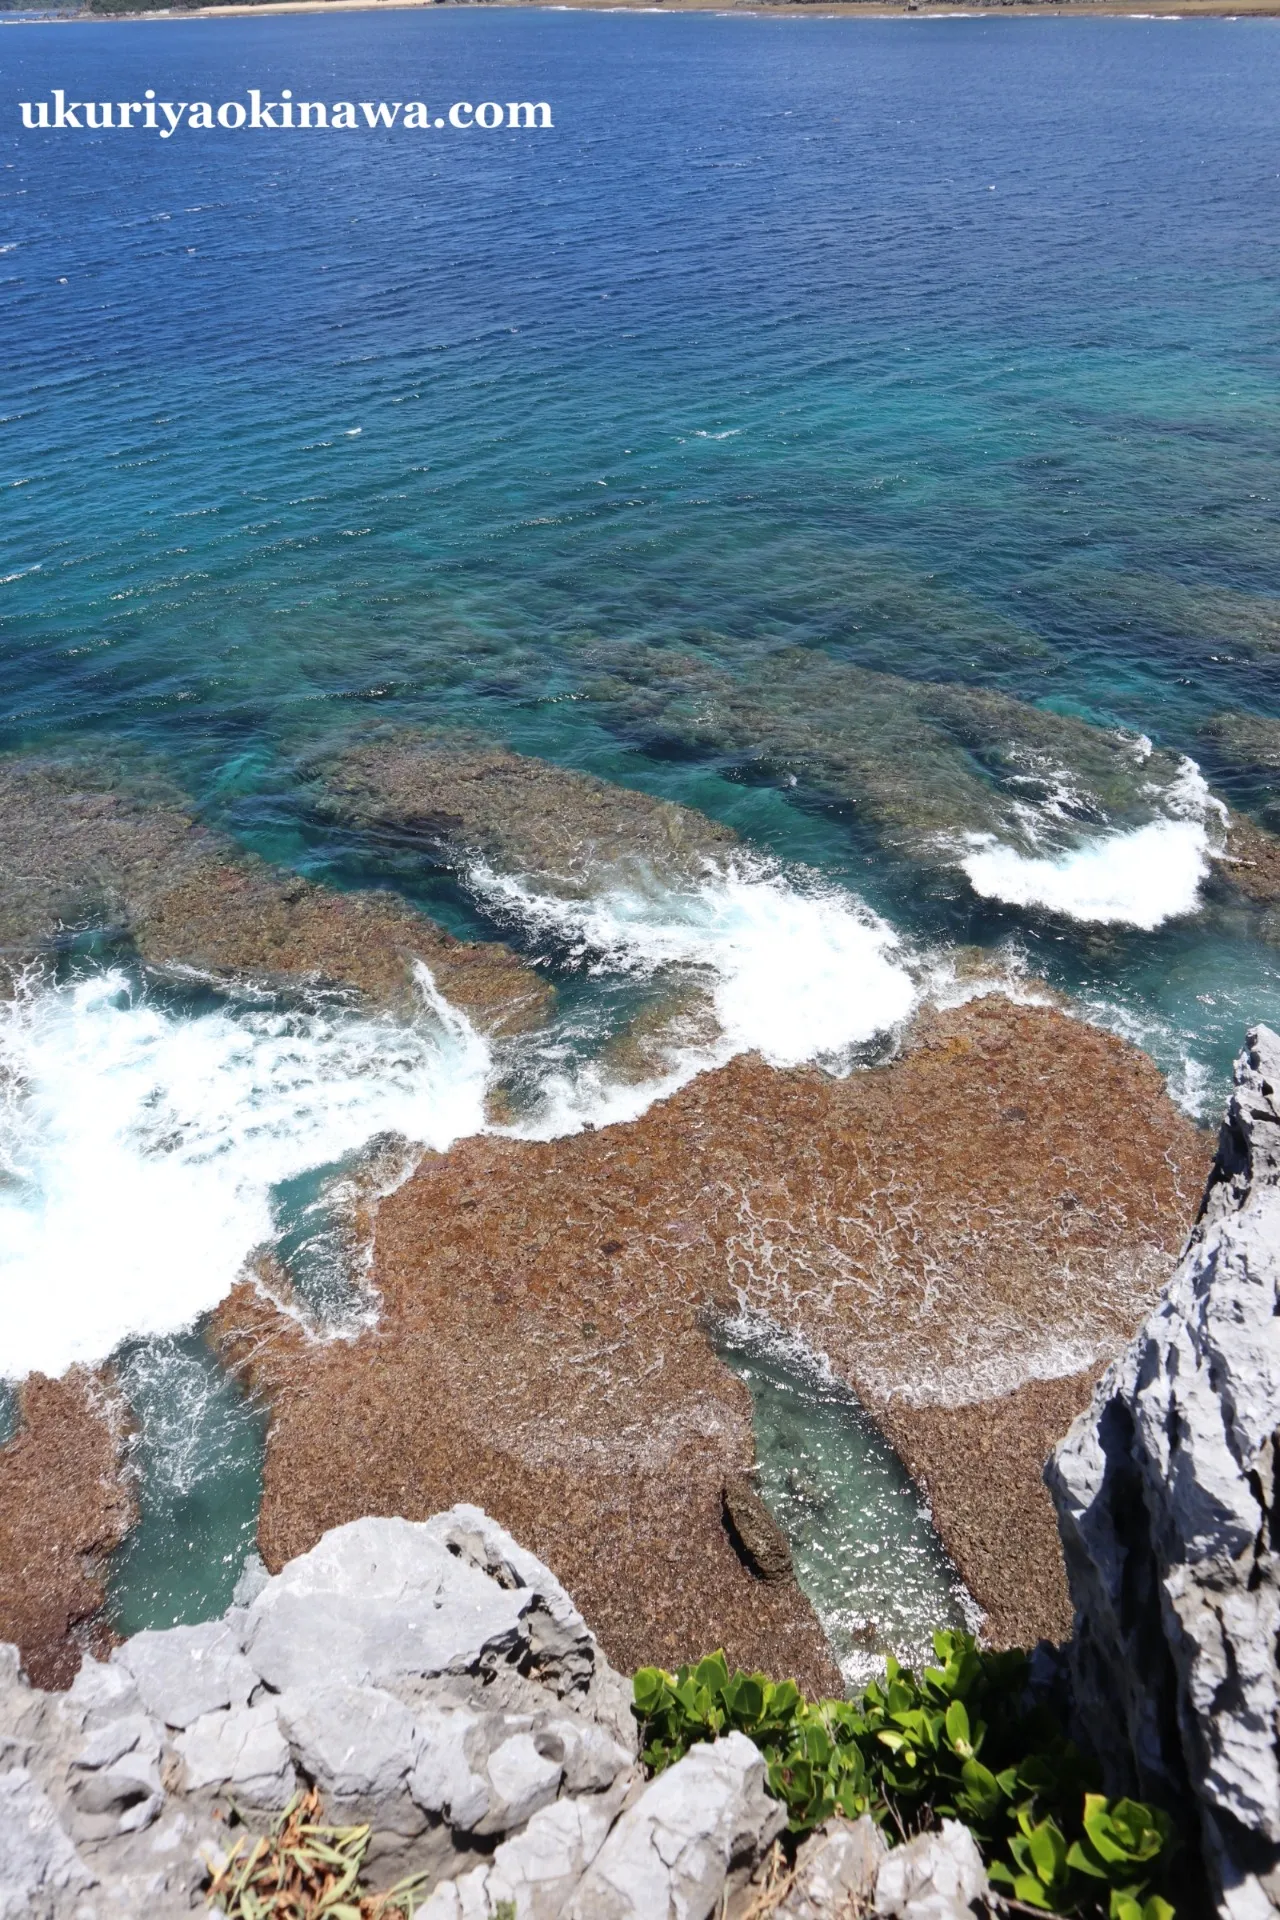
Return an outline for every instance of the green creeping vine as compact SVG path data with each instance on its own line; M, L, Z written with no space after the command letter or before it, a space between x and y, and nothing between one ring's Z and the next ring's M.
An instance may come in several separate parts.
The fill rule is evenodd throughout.
M634 1711L641 1726L645 1765L661 1772L697 1743L737 1729L753 1739L765 1758L770 1791L787 1806L790 1832L801 1835L837 1812L853 1819L865 1813L900 1836L932 1826L944 1815L962 1820L974 1832L996 1890L1027 1908L1111 1920L1174 1920L1174 1909L1161 1895L1174 1845L1171 1823L1162 1811L1129 1799L1110 1801L1096 1790L1095 1774L1047 1709L1028 1701L1028 1658L1021 1652L986 1653L965 1633L941 1631L933 1635L937 1666L926 1667L919 1679L889 1658L885 1680L872 1683L858 1700L805 1701L794 1683L729 1670L721 1652L673 1675L648 1667L634 1675Z

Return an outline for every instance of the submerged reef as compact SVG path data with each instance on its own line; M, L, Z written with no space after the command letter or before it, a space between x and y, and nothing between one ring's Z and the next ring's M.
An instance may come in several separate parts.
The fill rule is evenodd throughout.
M982 688L955 683L911 680L841 661L815 649L785 648L759 656L748 678L716 665L708 655L663 647L612 647L602 642L590 650L597 673L585 683L588 696L611 718L657 746L710 750L763 778L793 783L849 804L858 819L919 856L945 860L958 833L999 832L1025 847L1036 844L1027 830L1035 808L1044 815L1039 825L1147 822L1159 813L1152 796L1178 780L1179 759L1128 736Z
M393 730L356 743L332 760L319 762L320 805L348 824L397 834L450 863L465 865L479 859L539 884L574 893L590 891L606 874L614 881L632 866L669 879L697 877L707 859L724 856L739 844L736 833L693 810L464 735Z
M99 930L131 941L144 964L270 988L341 988L401 1012L414 1004L413 961L426 962L440 992L489 1032L514 1030L544 1020L554 995L548 984L499 942L461 942L387 892L344 893L324 888L244 854L228 840L196 823L173 794L134 791L105 762L0 759L0 948L12 974L80 930Z

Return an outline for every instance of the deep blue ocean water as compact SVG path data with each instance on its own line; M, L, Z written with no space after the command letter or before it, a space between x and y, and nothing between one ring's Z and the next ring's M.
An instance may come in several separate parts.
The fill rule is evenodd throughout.
M1151 1049L1183 1101L1212 1113L1247 1019L1280 1019L1280 921L1208 881L1180 907L1164 841L1137 877L1157 905L1092 922L1064 881L1066 907L967 879L960 850L977 831L1059 863L1171 813L1140 781L1101 801L1071 716L1167 756L1190 756L1218 797L1280 827L1280 739L1219 715L1280 721L1280 24L1221 20L831 19L444 9L394 13L0 26L0 745L158 757L209 819L264 853L340 882L412 883L316 820L302 776L314 748L378 720L472 726L516 747L703 808L765 851L853 889L921 952L973 947L1052 984ZM23 99L243 99L250 86L326 99L547 100L551 131L44 133L21 130ZM417 892L457 927L491 926L485 901L434 875Z

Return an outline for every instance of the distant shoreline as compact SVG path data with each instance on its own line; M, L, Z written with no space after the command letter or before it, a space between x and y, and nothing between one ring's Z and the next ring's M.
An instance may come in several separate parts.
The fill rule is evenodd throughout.
M1189 18L1272 19L1280 17L1280 0L1250 0L1232 6L1227 0L1175 0L1163 5L1149 0L971 0L971 4L940 5L924 0L563 0L250 0L240 4L55 14L35 19L22 9L0 13L0 24L75 24L85 21L204 19L302 13L398 10L460 5L559 11L574 10L739 14L755 17L856 18L906 17L933 18L1128 18L1166 20Z

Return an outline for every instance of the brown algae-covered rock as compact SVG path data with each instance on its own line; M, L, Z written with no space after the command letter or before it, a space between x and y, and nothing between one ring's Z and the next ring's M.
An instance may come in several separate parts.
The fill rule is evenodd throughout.
M58 1381L33 1373L20 1388L20 1426L0 1452L0 1640L16 1643L32 1680L45 1687L67 1684L79 1664L83 1647L96 1639L89 1625L103 1602L102 1560L123 1538L136 1516L125 1468L121 1410L100 1379L76 1367Z
M316 1348L247 1288L221 1310L220 1333L273 1403L260 1538L268 1564L279 1565L335 1523L368 1511L418 1515L459 1498L476 1499L565 1571L618 1665L675 1664L723 1643L731 1659L830 1688L833 1674L811 1613L789 1579L755 1579L726 1533L722 1488L754 1464L747 1390L715 1359L704 1329L745 1302L824 1353L883 1423L928 1489L940 1533L1002 1641L1060 1633L1066 1604L1051 1510L1038 1476L1052 1434L1087 1397L1089 1378L1137 1325L1170 1269L1208 1157L1202 1137L1173 1107L1151 1062L1126 1044L1052 1011L990 999L928 1018L902 1060L836 1080L810 1070L779 1072L748 1056L700 1078L632 1124L545 1143L481 1136L432 1157L378 1210L371 1280L382 1298L379 1326L342 1346Z
M317 886L244 853L194 821L169 788L123 787L108 762L0 758L0 949L14 971L70 929L102 926L132 939L146 964L274 987L342 988L402 1012L415 1005L413 962L425 962L441 992L489 1032L517 1030L544 1020L555 996L549 984L501 944L461 942L387 892L345 893Z
M439 856L463 864L478 857L509 873L537 876L543 883L571 891L588 890L604 875L614 878L632 864L666 875L697 875L706 858L726 855L739 844L732 830L693 810L468 736L398 731L355 744L322 767L322 803L351 823L406 833Z

